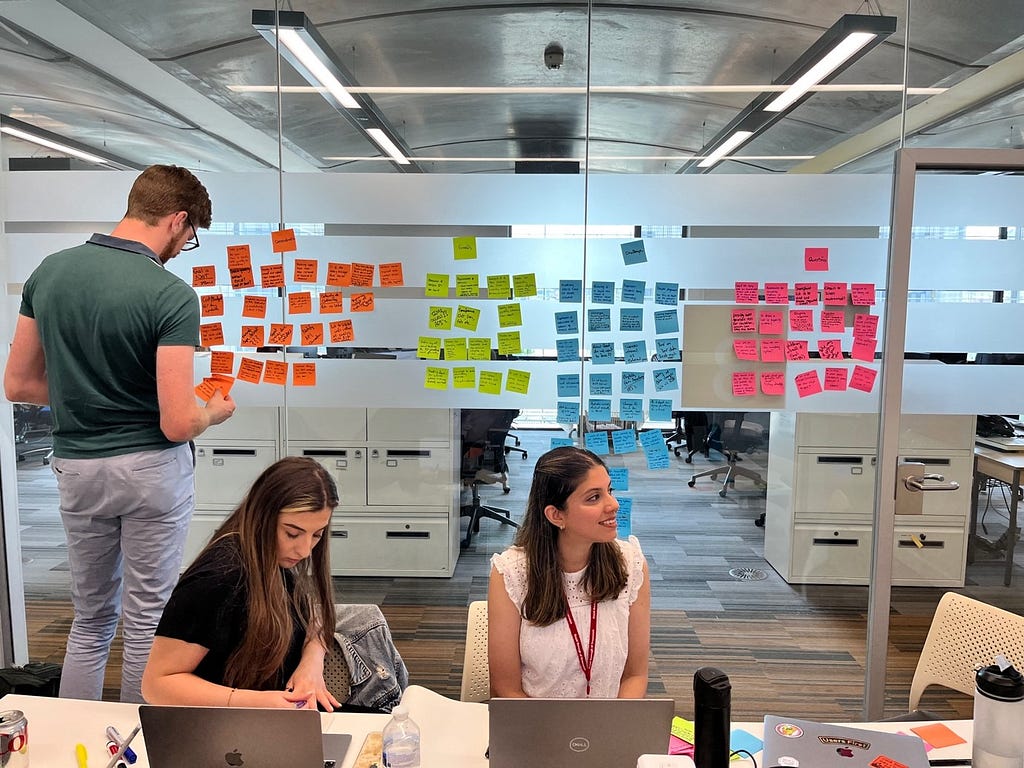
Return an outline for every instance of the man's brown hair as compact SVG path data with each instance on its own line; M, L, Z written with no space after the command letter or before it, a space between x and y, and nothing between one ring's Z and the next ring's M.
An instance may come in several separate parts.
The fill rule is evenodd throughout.
M210 198L204 185L188 170L178 166L154 165L145 169L134 183L129 194L126 218L137 219L154 226L160 218L181 211L187 212L193 225L197 228L209 229L212 219L212 208Z

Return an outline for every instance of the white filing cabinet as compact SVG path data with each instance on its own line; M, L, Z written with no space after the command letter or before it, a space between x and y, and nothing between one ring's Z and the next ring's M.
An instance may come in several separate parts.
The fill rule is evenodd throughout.
M778 412L772 414L765 530L765 559L790 583L867 584L870 576L876 462L877 414L801 414ZM959 490L925 493L922 515L896 515L892 583L905 586L963 586L973 466L974 416L906 415L901 419L900 460L925 463L925 472L939 474L960 484Z

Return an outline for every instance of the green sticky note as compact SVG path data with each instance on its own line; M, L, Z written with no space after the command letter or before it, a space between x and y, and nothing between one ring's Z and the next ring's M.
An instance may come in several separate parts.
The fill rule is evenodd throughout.
M522 350L519 331L510 331L508 332L498 332L497 337L498 353L504 355L516 354L521 353Z
M490 337L476 337L468 339L468 360L490 360L492 347L491 341Z
M479 274L456 274L456 290L455 292L457 297L475 297L479 296Z
M445 338L443 344L444 345L445 359L450 360L467 360L467 341L465 337L452 337L450 338Z
M446 390L448 387L448 379L449 369L440 367L434 367L428 366L425 371L424 387L428 389Z
M473 332L476 331L481 311L477 308L459 304L457 308L454 323L455 327Z
M479 382L478 391L482 393L496 395L500 394L502 381L502 373L491 371L481 371L479 377Z
M530 372L511 369L507 372L506 389L507 391L525 395L528 391L530 376Z
M437 337L426 337L422 336L418 338L417 357L423 359L440 359L441 339Z
M443 306L429 306L428 327L433 330L450 330L452 325L452 308Z
M498 312L499 326L503 328L522 325L521 306L517 303L497 305Z
M507 299L511 298L511 287L509 275L487 275L487 284L488 298L495 299Z
M425 283L425 291L424 295L427 297L438 297L447 298L449 293L449 286L450 276L447 274L427 273Z
M671 725L670 731L672 735L690 744L694 744L694 722L674 715Z
M477 259L476 237L454 237L453 242L454 257L456 260Z
M452 369L453 379L453 386L457 389L465 388L472 389L476 387L476 371L475 367L455 367Z
M512 277L515 294L517 298L537 295L536 278L534 273L517 274Z

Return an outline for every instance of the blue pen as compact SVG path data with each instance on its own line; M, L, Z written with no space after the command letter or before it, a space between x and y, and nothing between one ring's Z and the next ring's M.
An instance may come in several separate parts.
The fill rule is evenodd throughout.
M119 746L124 742L123 738L115 727L111 725L106 727L106 734L108 738ZM123 756L129 764L133 764L138 760L137 755L130 747L126 747L124 751Z

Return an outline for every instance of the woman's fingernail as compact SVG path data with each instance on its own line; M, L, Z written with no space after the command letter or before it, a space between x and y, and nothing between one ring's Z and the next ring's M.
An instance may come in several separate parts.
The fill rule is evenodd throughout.
M295 703L295 707L298 709L304 708L306 706L306 702L307 701L303 700Z

